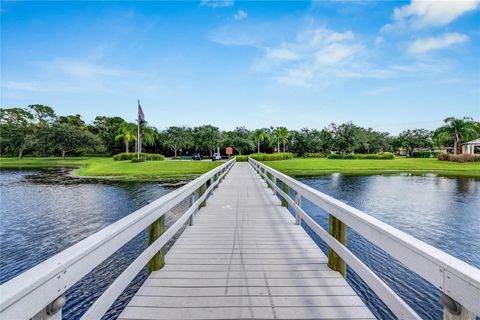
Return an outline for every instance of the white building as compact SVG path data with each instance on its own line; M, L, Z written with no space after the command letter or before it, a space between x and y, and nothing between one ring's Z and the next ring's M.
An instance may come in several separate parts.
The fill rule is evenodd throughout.
M480 147L480 138L473 140L462 144L462 153L465 154L475 154L475 147Z

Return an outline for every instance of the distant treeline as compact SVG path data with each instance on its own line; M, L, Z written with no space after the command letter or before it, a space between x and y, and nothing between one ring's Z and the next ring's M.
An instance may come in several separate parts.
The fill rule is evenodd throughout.
M301 156L329 154L333 152L345 154L395 152L403 148L411 156L416 149L442 148L450 147L455 154L459 151L462 142L480 137L480 122L467 117L461 119L447 118L444 125L436 130L414 129L403 131L397 136L393 136L388 133L358 126L350 122L339 124L333 123L322 129L311 129L289 130L285 127L274 127L262 128L251 131L242 126L230 131L223 131L213 125L204 125L192 128L180 126L174 126L160 130L145 123L141 124L142 151L150 153L158 153L170 156L190 155L194 152L200 152L206 155L211 155L217 147L223 148L227 146L233 147L236 154L248 154L254 152L291 152ZM9 155L21 157L26 154L42 156L59 155L111 155L123 152L133 152L137 138L137 124L125 121L122 117L97 116L93 122L88 125L78 114L74 115L58 116L51 107L43 105L30 105L25 108L0 108L0 155Z

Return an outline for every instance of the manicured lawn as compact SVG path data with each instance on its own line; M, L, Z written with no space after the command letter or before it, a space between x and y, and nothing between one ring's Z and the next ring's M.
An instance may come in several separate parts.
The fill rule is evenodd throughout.
M480 177L480 162L462 163L458 163L446 161L441 161L435 158L430 158L426 159L420 158L404 158L398 157L393 160L341 160L321 158L312 158L306 159L300 158L296 158L292 160L272 161L265 161L264 163L286 174L294 176L309 176L325 174L336 172L356 174L388 173L389 172L401 172L438 173L444 175L459 175L476 177Z
M125 180L165 180L188 179L206 172L221 164L221 162L201 161L149 161L141 163L133 163L129 161L115 161L111 158L68 158L64 160L57 158L28 157L20 160L13 158L0 158L0 168L23 168L27 169L57 167L79 167L73 172L78 176L116 179Z

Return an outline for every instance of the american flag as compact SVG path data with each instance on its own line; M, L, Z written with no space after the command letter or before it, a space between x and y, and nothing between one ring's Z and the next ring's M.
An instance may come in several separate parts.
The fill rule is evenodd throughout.
M141 107L139 100L138 101L138 119L139 123L143 123L145 122L145 118L144 113Z

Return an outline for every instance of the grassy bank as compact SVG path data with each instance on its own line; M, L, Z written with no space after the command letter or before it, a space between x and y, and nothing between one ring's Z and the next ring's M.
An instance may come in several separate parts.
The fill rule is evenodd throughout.
M20 160L15 158L0 158L0 168L5 169L9 168L16 169L33 169L63 167L73 167L77 168L73 173L81 177L87 177L104 178L122 180L173 180L188 179L206 172L221 164L220 162L202 161L149 161L141 163L133 163L129 161L115 161L111 158L68 158L64 160L57 158L28 157Z
M286 174L293 176L311 176L338 172L356 174L369 174L395 172L430 173L437 173L443 175L459 175L480 178L480 163L457 163L445 161L440 161L435 158L396 158L393 160L346 160L319 158L296 158L292 160L274 161L265 161L264 163Z

